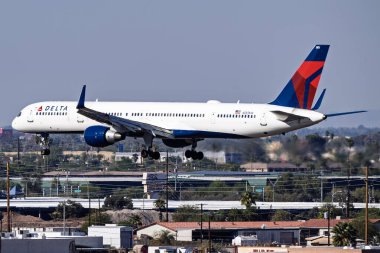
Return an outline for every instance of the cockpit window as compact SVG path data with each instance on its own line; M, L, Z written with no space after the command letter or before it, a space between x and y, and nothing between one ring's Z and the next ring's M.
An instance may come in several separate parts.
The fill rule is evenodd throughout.
M20 113L16 116L19 117L20 117L22 113L23 112L18 112Z

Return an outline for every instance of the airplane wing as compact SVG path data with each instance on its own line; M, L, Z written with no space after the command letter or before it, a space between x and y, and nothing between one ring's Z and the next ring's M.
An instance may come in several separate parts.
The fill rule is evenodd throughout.
M277 119L286 123L290 123L295 121L306 120L311 120L307 117L301 116L295 114L289 113L282 111L270 111L276 115Z
M86 117L96 121L102 123L113 126L117 130L121 132L147 132L154 136L158 136L168 138L174 138L172 131L168 129L163 128L149 124L123 118L111 115L88 108L84 106L85 97L86 85L84 85L77 105L78 113Z

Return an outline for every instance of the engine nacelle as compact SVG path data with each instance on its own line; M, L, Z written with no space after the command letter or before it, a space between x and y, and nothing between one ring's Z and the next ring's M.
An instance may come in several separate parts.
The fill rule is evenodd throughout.
M105 147L111 145L120 140L124 139L123 135L117 132L113 131L108 127L100 126L92 126L85 129L84 134L84 138L86 143L91 146L96 147Z
M187 146L192 145L192 140L190 139L162 139L163 143L167 146L174 148L181 148Z

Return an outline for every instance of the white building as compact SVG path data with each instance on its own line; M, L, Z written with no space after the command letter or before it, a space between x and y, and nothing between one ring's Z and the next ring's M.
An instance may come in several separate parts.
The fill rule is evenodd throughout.
M94 226L88 227L88 236L99 236L103 237L103 245L118 248L123 248L132 249L133 245L132 237L133 233L133 228L124 226L118 226L115 224L107 224L104 226Z

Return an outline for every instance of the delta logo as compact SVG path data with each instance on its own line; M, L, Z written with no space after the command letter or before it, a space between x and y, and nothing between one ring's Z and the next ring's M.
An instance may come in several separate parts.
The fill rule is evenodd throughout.
M55 105L51 106L49 105L44 107L42 106L38 107L37 111L42 112L40 111L51 112L61 112L66 111L68 110L68 106L60 105Z

